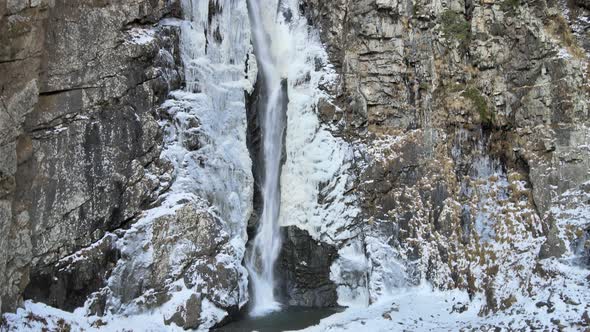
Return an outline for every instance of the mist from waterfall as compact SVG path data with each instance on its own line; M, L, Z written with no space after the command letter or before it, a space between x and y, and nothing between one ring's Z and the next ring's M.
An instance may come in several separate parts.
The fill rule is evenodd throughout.
M277 65L277 58L273 52L271 36L269 32L278 24L277 19L278 8L275 2L271 0L248 0L249 9L255 53L259 71L258 77L263 99L258 110L262 121L262 140L263 162L261 185L262 197L262 213L259 221L257 233L253 241L250 253L246 258L246 266L249 271L252 289L252 305L251 316L259 316L280 309L280 304L275 298L274 291L275 285L274 266L279 254L281 246L281 239L278 221L280 209L280 166L283 147L284 128L286 124L285 113L283 108L287 97L282 86L282 77ZM265 1L263 9L260 1Z

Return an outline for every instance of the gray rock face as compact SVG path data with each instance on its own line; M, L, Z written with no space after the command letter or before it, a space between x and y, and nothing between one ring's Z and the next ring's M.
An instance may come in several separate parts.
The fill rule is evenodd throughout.
M187 328L197 328L201 324L198 313L202 312L201 311L201 300L197 296L193 294L187 301L185 305L176 312L169 319L165 319L165 324L170 325L173 323L179 326Z
M50 282L58 260L101 239L108 232L121 227L157 196L160 185L158 178L170 168L158 161L161 142L161 131L152 112L170 90L181 83L177 27L154 26L163 16L178 16L178 4L171 1L130 1L113 3L101 1L10 1L0 5L2 11L1 90L3 109L0 116L0 148L3 156L0 167L1 198L0 247L9 254L0 264L2 311L13 310L20 300L24 289L31 279L29 294L36 299L67 307L75 303L80 304L82 294L71 297L70 291L94 290L102 283L83 279L85 274L103 270L98 266L80 268L70 265L72 275L79 274L80 280L63 280L56 284ZM80 284L70 289L71 282Z
M0 80L2 108L0 115L0 149L2 157L0 161L0 250L4 253L0 259L0 275L3 282L0 288L0 311L14 309L28 280L28 272L27 265L31 257L30 228L28 217L24 214L21 218L13 219L13 197L16 185L17 155L17 138L22 131L22 126L26 115L32 111L38 99L38 70L40 63L39 54L43 47L43 36L42 21L46 14L46 4L29 7L27 2L12 2L0 4L0 14L2 18L0 25L1 46L0 51L0 70L3 74ZM25 68L32 68L35 70L22 70ZM14 252L15 247L19 252Z
M92 295L88 304L91 314L104 315L108 313L119 314L131 314L148 310L152 310L166 304L172 309L163 313L163 320L168 324L174 323L186 329L197 328L207 324L211 326L218 322L207 321L210 317L201 316L203 305L213 305L234 314L239 310L242 298L248 294L241 294L239 284L243 275L229 263L229 259L237 255L229 242L231 239L222 220L209 211L205 202L181 202L173 214L168 214L152 219L142 219L131 227L122 238L121 258L111 271L107 286Z
M97 290L103 286L120 256L120 252L116 247L117 236L110 234L91 246L69 256L63 258L55 264L40 269L36 269L24 293L25 298L45 303L54 307L70 311L82 306L90 293Z
M541 247L539 253L539 259L545 259L553 257L560 258L567 250L564 241L559 237L558 228L553 224L547 235L547 239L546 240Z

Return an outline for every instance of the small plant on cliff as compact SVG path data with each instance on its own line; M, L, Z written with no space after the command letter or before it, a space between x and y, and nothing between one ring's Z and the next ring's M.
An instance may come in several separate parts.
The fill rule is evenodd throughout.
M71 332L72 330L71 325L68 323L62 318L60 318L57 322L57 327L56 331L61 332Z
M520 0L504 0L500 5L501 10L507 13L512 14L517 10L520 5Z
M470 87L463 91L461 95L465 98L469 99L473 104L476 110L479 114L481 123L486 126L492 126L494 119L494 114L489 110L487 102L485 98L477 88L473 87Z
M463 48L467 47L471 39L471 25L465 18L462 14L451 10L447 10L441 14L441 18L442 32L448 37L453 38L459 42Z
M547 17L545 24L545 30L562 44L567 50L570 54L578 58L585 58L585 53L577 43L576 37L574 36L568 23L564 17L560 14L556 14Z

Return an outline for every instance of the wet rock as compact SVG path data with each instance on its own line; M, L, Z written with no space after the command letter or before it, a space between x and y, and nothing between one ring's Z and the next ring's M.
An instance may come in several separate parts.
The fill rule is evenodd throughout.
M460 303L455 303L452 308L451 313L455 312L460 313L462 313L468 310L468 304Z
M536 307L539 308L543 308L541 307L547 306L547 307L549 306L546 302L540 301L536 303Z
M323 99L319 101L317 108L320 116L323 121L323 122L328 123L332 122L336 119L336 115L338 111L334 105L328 101L327 101Z
M284 243L278 261L278 271L281 278L283 294L290 306L328 307L337 305L336 285L330 279L330 268L337 255L336 248L316 241L305 231L294 226L284 228Z

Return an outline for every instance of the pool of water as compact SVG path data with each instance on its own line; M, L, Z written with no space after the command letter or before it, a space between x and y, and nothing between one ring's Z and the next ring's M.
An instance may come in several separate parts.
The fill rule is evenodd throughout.
M318 324L320 320L331 315L342 311L342 308L319 308L297 307L288 307L280 311L274 312L262 317L251 317L246 314L238 320L222 327L212 330L218 332L249 332L253 331L264 332L278 332L303 329Z

